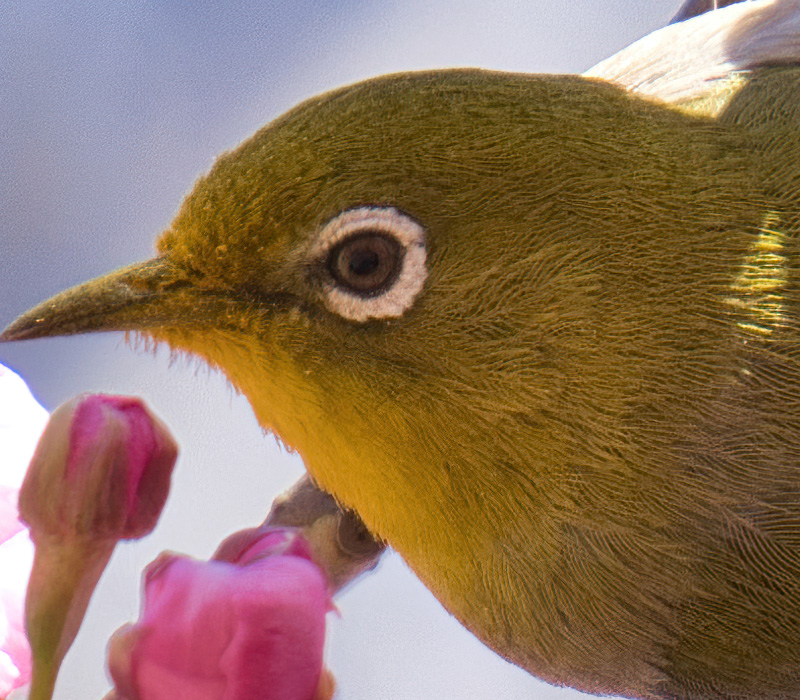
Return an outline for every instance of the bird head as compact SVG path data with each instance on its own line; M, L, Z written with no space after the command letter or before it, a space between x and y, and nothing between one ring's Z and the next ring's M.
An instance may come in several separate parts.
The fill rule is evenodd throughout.
M477 535L447 542L467 560L481 555L473 548L514 532L509 523L530 512L537 493L556 499L566 458L608 443L614 409L633 391L646 391L648 377L675 359L666 346L656 358L646 349L657 324L682 322L665 310L677 294L691 294L662 256L690 241L707 210L740 189L718 172L712 187L697 151L710 148L701 136L713 126L693 120L693 140L684 138L688 116L632 98L611 85L578 77L516 75L470 70L397 74L346 87L301 104L216 161L210 172L200 179L157 244L157 256L65 291L26 313L4 331L3 341L117 329L131 331L200 357L223 372L249 400L260 423L300 453L314 478L422 569L441 570L442 544L429 536L457 517ZM509 480L533 478L540 486L509 490ZM701 262L682 261L682 275L702 274ZM716 256L717 239L703 241ZM519 445L536 446L521 457ZM478 502L478 515L463 517Z

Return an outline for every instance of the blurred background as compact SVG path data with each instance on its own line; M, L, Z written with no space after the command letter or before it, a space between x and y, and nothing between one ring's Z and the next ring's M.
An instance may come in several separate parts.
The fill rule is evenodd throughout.
M678 8L679 0L343 0L191 0L4 0L0 5L0 326L56 291L152 254L154 237L166 226L195 179L209 168L214 158L305 97L384 72L440 67L471 66L522 72L579 72L667 22ZM0 345L0 361L21 374L48 411L80 391L141 394L171 426L183 448L170 500L155 534L138 543L120 545L99 586L78 639L66 660L55 695L59 700L99 700L107 689L103 650L111 632L138 614L140 570L162 550L169 549L207 558L228 533L261 522L273 497L301 476L304 466L261 432L246 401L231 390L224 379L196 363L129 349L120 333ZM448 698L561 699L587 697L542 684L487 650L443 610L395 555L387 555L377 571L344 592L336 601L342 617L330 616L327 660L337 679L341 700Z

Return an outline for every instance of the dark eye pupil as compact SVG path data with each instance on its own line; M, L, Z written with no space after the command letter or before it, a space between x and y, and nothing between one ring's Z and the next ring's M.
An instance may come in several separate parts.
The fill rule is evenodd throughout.
M339 243L331 250L327 264L330 274L339 285L358 295L368 297L382 292L389 288L396 279L401 267L403 256L403 247L391 236L382 232L367 231L352 235Z
M349 270L351 275L360 276L371 275L380 265L380 256L375 250L355 250L350 257L349 264Z

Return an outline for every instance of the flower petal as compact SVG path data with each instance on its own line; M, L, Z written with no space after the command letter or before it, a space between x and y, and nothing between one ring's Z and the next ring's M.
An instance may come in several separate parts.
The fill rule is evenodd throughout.
M0 464L0 485L10 487L19 488L39 438L48 418L48 412L36 402L25 383L19 376L9 369L0 364Z
M9 486L0 485L0 545L18 533L25 529L24 525L19 521L19 516L17 504L18 494L18 490Z
M33 560L34 549L26 529L0 545L0 569L3 573L0 583L0 617L5 618L5 623L0 630L0 651L6 655L6 667L10 662L16 670L13 688L26 683L30 680L31 668L31 654L24 628L24 604L26 587Z
M234 700L314 700L321 680L326 613L330 604L327 580L321 570L305 556L281 553L294 533L276 528L263 533L264 547L262 554L271 549L276 553L242 564L215 560L203 562L172 554L161 555L145 572L143 611L137 624L127 626L114 636L109 647L109 667L119 693L126 700ZM254 545L250 532L245 533L243 543ZM239 550L239 538L235 538L230 551Z
M7 653L0 651L0 698L5 698L12 690L20 685L18 682L20 675L19 671L16 667L11 658Z
M308 560L293 556L276 556L263 559L241 568L233 600L237 623L230 643L220 661L220 667L230 682L222 700L254 700L263 697L265 688L269 688L270 697L276 700L312 700L320 680L325 630L325 617L329 602L326 580L318 568Z

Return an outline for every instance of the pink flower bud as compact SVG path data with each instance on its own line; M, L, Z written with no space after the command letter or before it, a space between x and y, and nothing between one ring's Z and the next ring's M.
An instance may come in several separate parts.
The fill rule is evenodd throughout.
M177 447L168 430L138 398L100 395L82 395L60 406L53 414L36 450L20 493L20 509L23 520L28 523L35 543L41 536L58 538L88 536L94 538L129 539L142 537L153 529L167 498L172 469L177 456Z
M326 578L308 556L309 548L301 536L288 529L265 528L258 537L253 530L234 536L225 561L203 562L172 554L161 555L145 572L143 609L138 623L119 629L109 644L109 668L119 700L264 700L322 700L332 695L332 679L322 667L326 612L331 608Z
M119 539L140 538L153 529L167 498L172 470L177 456L177 447L166 426L153 416L139 398L84 394L60 406L52 415L33 456L18 499L21 517L28 525L36 549L26 599L26 628L34 660L30 700L50 700L60 665L81 624L92 593Z

